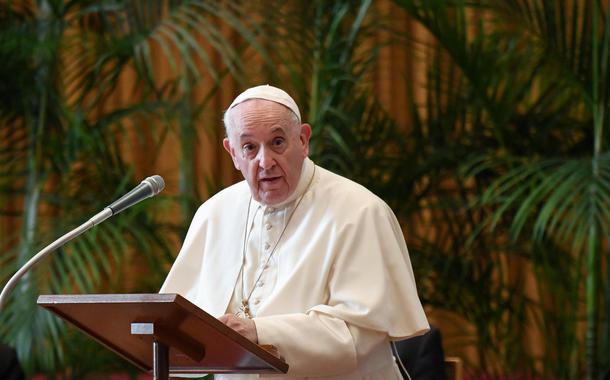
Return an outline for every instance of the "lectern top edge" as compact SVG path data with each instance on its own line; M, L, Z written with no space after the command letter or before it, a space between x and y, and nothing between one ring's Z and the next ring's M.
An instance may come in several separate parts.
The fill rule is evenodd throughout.
M70 304L76 301L80 303L124 303L137 302L166 303L176 302L181 303L181 301L186 299L178 294L172 293L136 293L132 294L81 294L51 295L40 295L38 298L37 303L41 305L52 304Z

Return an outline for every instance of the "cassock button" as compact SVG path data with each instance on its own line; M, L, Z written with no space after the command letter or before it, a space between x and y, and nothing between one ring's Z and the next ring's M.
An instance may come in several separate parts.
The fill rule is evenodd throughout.
M264 285L264 281L263 283L262 281L258 283L258 287L263 287Z
M270 244L269 243L265 243L264 245L264 249L267 250L270 248Z
M254 302L255 306L256 305L260 304L260 299L255 299Z
M265 223L267 224L265 226L266 230L270 230L272 227L273 226L269 223Z

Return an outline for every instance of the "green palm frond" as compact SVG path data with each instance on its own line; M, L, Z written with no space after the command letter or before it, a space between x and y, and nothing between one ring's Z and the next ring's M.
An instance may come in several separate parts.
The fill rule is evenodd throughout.
M568 1L560 3L522 0L492 1L438 1L396 0L432 37L432 42L412 44L427 58L428 74L424 82L426 98L423 103L411 105L414 116L411 138L420 146L415 163L434 168L415 188L423 190L420 204L435 213L459 212L471 216L453 229L452 238L476 250L500 267L503 263L478 244L508 240L507 252L522 254L537 272L546 273L538 286L553 288L551 270L546 271L540 256L556 251L562 267L574 257L578 258L574 271L587 271L586 292L580 276L568 276L577 293L557 292L567 302L580 301L577 312L562 315L575 320L586 307L588 329L586 350L582 334L564 334L568 347L559 351L548 345L543 353L558 367L543 370L546 376L569 379L580 376L586 358L588 378L594 378L598 364L608 362L596 349L598 312L595 306L601 295L595 289L600 274L607 289L608 275L601 272L599 247L606 244L608 223L607 140L605 110L608 106L608 41L610 29L607 3ZM550 321L535 319L542 332L552 337ZM533 315L552 315L552 308L540 303ZM484 331L488 326L482 320L477 329ZM540 249L541 244L552 245L552 249ZM447 210L447 205L459 205L454 209ZM567 326L568 319L562 319L563 327ZM607 309L601 312L607 321Z
M97 2L80 9L66 23L82 32L75 36L67 36L65 45L68 49L66 61L76 71L67 77L69 85L85 93L95 87L99 95L98 102L104 94L108 94L117 83L116 78L127 68L126 63L131 62L154 95L169 83L158 80L159 62L168 64L172 72L169 81L182 80L187 77L197 81L201 76L201 68L216 81L224 74L217 61L221 62L233 76L240 78L242 70L240 53L216 25L220 20L254 46L259 46L254 29L239 17L240 9L203 1L157 2L146 7L129 2ZM208 43L218 60L203 47L203 42ZM82 30L84 22L91 26ZM92 107L96 101L90 101Z
M555 159L524 163L512 168L493 182L482 196L481 201L484 206L497 205L489 221L492 228L504 217L511 216L511 235L513 239L521 236L525 227L531 226L532 239L539 240L546 236L552 236L560 241L574 244L575 251L580 251L586 239L586 226L593 222L605 231L609 229L610 189L608 178L610 171L610 154L606 153L597 159L599 171L597 176L593 173L592 159L579 159L567 160Z

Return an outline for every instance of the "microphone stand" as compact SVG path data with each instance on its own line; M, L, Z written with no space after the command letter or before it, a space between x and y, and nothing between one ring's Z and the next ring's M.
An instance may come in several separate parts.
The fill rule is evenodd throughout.
M68 232L44 248L26 262L9 280L3 289L0 295L0 311L2 311L10 294L17 283L29 270L31 268L51 252L77 237L93 227L99 224L113 215L112 209L107 207L100 212L78 227Z

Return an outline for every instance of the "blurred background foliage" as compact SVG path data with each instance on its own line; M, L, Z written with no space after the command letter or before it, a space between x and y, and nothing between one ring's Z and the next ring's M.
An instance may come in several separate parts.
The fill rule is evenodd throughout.
M607 142L609 11L606 1L466 0L206 1L65 0L1 1L0 6L0 270L1 284L32 255L61 234L78 225L154 171L170 172L166 194L120 214L53 254L23 279L0 316L0 339L16 347L29 372L56 372L77 379L101 371L134 369L34 305L38 293L153 292L159 288L197 205L211 194L240 178L217 148L222 137L221 112L239 91L253 84L272 83L292 93L313 129L310 153L317 163L362 183L391 204L403 226L422 298L431 321L442 328L446 353L463 358L470 378L596 379L610 364L610 292L609 263L610 169ZM392 72L390 87L406 88L408 97L390 100L408 117L397 117L380 91L376 74L385 50L404 51L405 72Z

